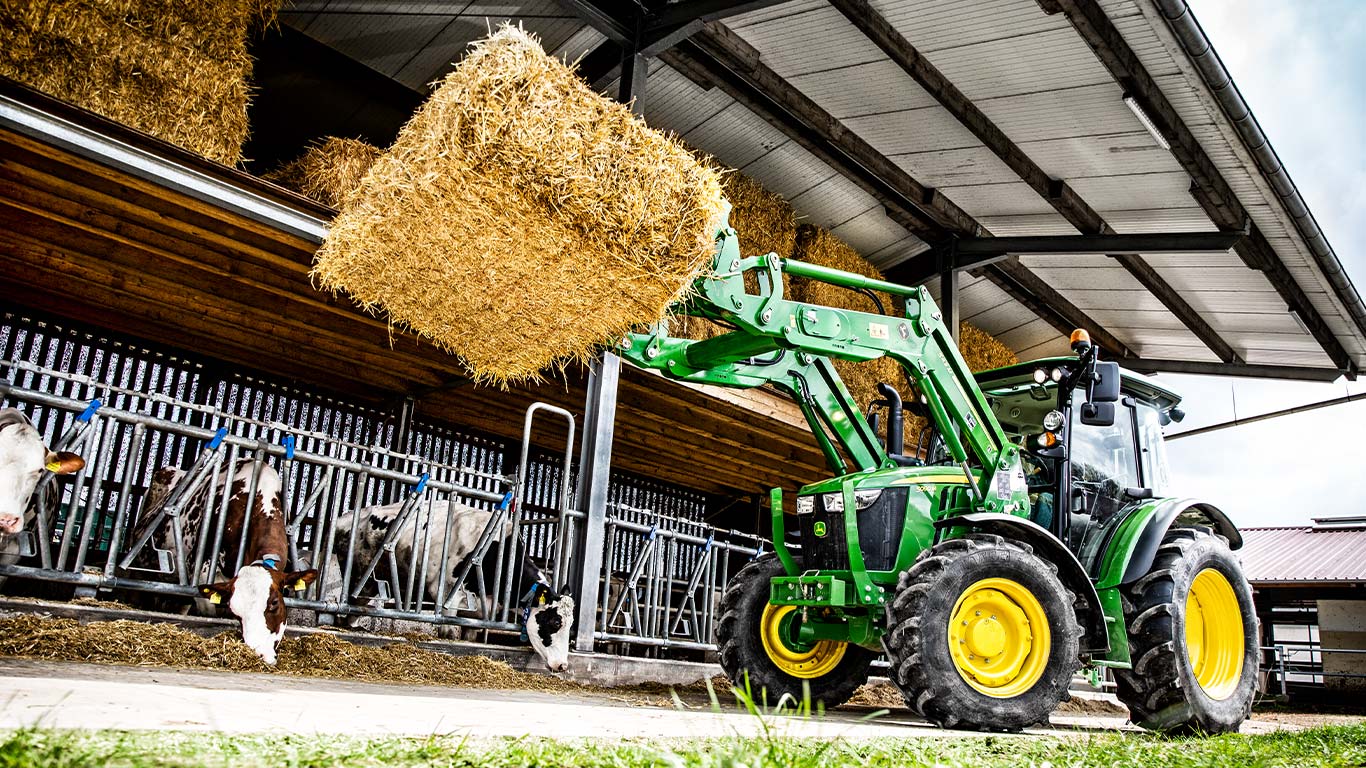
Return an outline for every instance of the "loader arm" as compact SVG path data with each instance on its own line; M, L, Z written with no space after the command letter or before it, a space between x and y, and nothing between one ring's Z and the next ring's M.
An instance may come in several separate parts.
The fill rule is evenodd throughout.
M838 474L896 466L828 358L864 361L890 356L901 365L917 389L954 462L975 480L975 506L985 511L1025 514L1011 480L1023 477L1017 447L1009 443L927 291L775 256L741 257L734 229L720 229L711 269L695 282L695 293L676 307L678 313L721 321L737 330L703 341L669 337L666 321L645 332L629 334L619 345L621 355L638 366L657 370L675 380L737 388L749 388L772 384L799 404L832 470ZM857 290L877 290L905 298L905 314L899 317L822 306L788 300L784 295L784 274ZM757 273L759 293L746 292L744 275ZM979 477L968 468L974 463L982 470Z

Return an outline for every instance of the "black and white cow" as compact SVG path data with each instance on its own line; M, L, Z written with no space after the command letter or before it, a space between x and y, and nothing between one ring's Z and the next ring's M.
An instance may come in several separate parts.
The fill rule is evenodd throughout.
M45 508L47 503L31 504L33 494L43 473L70 474L84 468L84 460L78 455L68 452L54 452L48 449L40 434L22 412L10 408L0 410L0 563L11 564L19 560L18 534L33 523L38 508Z
M288 546L279 475L269 464L242 459L231 472L221 472L216 483L205 483L181 506L182 548L188 564L202 530L204 535L214 536L214 526L204 527L210 504L221 503L225 489L228 495L221 550L216 562L206 563L195 577L200 582L199 593L211 603L224 605L239 622L244 642L268 664L275 665L277 648L284 634L286 621L284 591L305 589L317 576L316 570L285 571ZM138 541L186 474L174 467L165 467L155 472L136 530L129 541ZM162 550L175 548L173 527L164 520L153 540ZM218 581L237 563L243 525L249 520L243 565L230 580ZM249 501L253 475L257 477L255 491Z
M443 570L446 576L449 612L453 612L463 596L462 585L451 584L475 549L493 514L493 510L476 508L456 502L437 501L432 503L429 517L424 503L409 516L395 542L394 556L399 566L401 579L406 584L412 569L426 563L425 573L415 574L423 581L425 598L433 603L437 600ZM532 648L551 670L559 671L567 668L570 635L575 613L573 597L553 588L550 574L519 548L517 578L513 585L513 595L518 596L521 620ZM359 572L380 552L382 544L400 513L403 503L363 508L359 513L340 515L335 522L334 561L344 563L351 530L359 519L353 567ZM492 589L496 558L490 555L474 567L483 569L485 585ZM444 561L441 557L446 530L451 532ZM505 539L512 533L510 519L499 534ZM417 526L428 525L425 559L423 554L424 534ZM334 584L332 599L340 598L339 584ZM486 601L485 616L491 606Z

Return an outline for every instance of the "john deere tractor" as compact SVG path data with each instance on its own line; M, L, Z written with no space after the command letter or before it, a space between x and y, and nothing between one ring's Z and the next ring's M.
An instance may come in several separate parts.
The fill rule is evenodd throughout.
M790 507L779 489L771 491L773 553L756 558L736 575L724 594L717 636L724 670L773 704L786 696L830 707L843 703L869 677L870 664L884 652L892 665L889 674L910 708L942 726L1009 731L1046 721L1080 668L1109 667L1136 722L1153 729L1214 733L1235 730L1249 712L1257 676L1258 634L1250 588L1233 553L1242 539L1224 512L1206 502L1169 495L1161 427L1180 416L1177 394L1101 359L1083 332L1073 335L1071 355L972 375L928 292L770 255L741 258L733 229L721 229L711 269L679 312L724 323L733 331L701 341L669 337L666 322L620 342L623 357L675 379L731 387L776 386L800 405L835 477L803 487ZM805 304L784 298L784 275L900 297L905 313L894 316ZM865 414L837 375L830 358L864 361L886 356L900 363L906 381L879 385L882 400ZM902 446L904 412L922 414L930 425L913 452ZM745 274L757 275L757 294L745 291ZM876 427L885 410L885 437Z

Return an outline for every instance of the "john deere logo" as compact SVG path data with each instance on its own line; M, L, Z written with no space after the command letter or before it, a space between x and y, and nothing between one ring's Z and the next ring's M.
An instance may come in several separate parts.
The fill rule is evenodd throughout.
M826 523L818 521L814 523L813 532L816 537L825 537L827 530Z

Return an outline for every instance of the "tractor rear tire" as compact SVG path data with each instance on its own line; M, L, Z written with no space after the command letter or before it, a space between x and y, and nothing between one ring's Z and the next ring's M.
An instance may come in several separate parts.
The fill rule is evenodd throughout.
M1147 574L1121 590L1133 669L1115 672L1118 696L1130 709L1132 721L1148 729L1176 733L1214 734L1235 731L1249 714L1255 696L1259 656L1259 632L1251 588L1226 541L1203 527L1177 527L1168 531Z
M895 598L888 611L889 631L885 639L892 666L891 677L912 710L943 727L1013 732L1046 721L1066 695L1072 676L1079 666L1080 631L1075 598L1057 576L1056 567L1034 555L1028 544L985 534L974 534L942 543L921 553L911 569L901 574Z
M809 691L811 708L833 708L847 701L868 678L870 664L878 654L861 646L830 640L820 642L810 648L774 647L783 615L796 609L769 605L770 579L786 574L781 562L771 553L759 557L741 569L727 586L722 598L720 619L716 631L721 664L727 676L737 687L744 689L747 683L756 704L777 708L786 696L789 707L801 704Z

